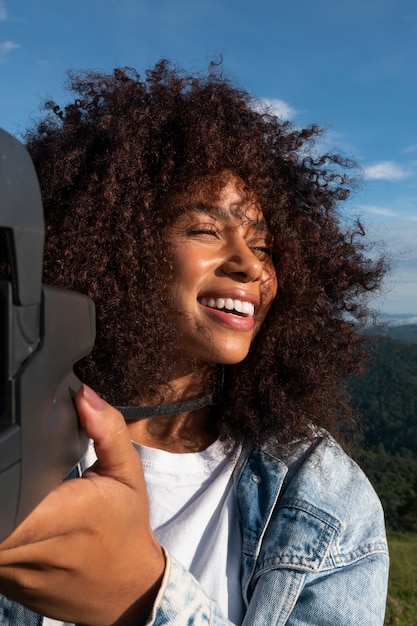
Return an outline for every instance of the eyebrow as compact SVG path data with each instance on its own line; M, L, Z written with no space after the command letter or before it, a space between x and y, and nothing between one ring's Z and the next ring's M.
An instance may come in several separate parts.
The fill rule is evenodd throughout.
M206 214L227 222L230 221L233 216L231 212L218 205L202 203L198 203L192 207L195 212ZM251 226L256 230L262 232L266 232L272 234L270 229L264 219L260 220L255 220L257 221L248 220Z

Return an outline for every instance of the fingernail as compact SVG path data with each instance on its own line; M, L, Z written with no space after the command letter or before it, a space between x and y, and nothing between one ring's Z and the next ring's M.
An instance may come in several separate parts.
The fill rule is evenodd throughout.
M105 403L102 398L98 396L96 392L88 386L82 383L82 392L83 396L88 403L94 410L101 411L105 408Z

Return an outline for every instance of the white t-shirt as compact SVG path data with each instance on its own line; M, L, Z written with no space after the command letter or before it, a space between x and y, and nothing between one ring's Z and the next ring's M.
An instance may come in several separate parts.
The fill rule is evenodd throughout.
M141 455L149 497L151 526L159 542L189 571L196 577L209 597L218 602L224 613L235 624L241 623L243 612L240 578L242 543L232 476L241 448L237 446L227 453L224 442L217 441L202 452L178 454L134 444Z
M226 453L224 442L216 441L202 452L178 454L134 444L141 457L149 497L151 526L159 542L189 571L196 577L209 597L217 602L230 621L235 624L240 624L243 617L243 603L240 584L242 541L233 486L233 472L242 448L238 445ZM65 623L44 618L43 626L73 626ZM86 466L90 466L96 460L90 449Z

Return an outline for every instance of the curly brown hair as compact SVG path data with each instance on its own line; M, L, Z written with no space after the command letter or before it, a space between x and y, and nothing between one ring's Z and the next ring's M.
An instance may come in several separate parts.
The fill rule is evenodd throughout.
M312 423L332 429L343 413L350 415L342 386L348 375L359 372L365 352L360 328L367 316L367 295L377 289L384 272L384 261L370 259L360 224L343 228L338 206L347 198L353 182L351 161L334 154L316 155L317 140L323 133L315 124L301 130L271 114L259 101L221 75L221 68L211 67L207 75L190 75L163 60L142 76L131 68L117 69L109 74L90 72L70 74L70 87L78 97L62 109L50 101L46 117L25 137L39 176L45 207L46 227L45 282L89 293L97 309L97 340L92 355L78 364L78 374L111 402L124 405L140 401L142 389L155 394L167 380L169 359L176 339L166 314L166 264L170 262L165 233L179 209L174 201L199 181L213 181L225 171L234 173L255 193L274 237L274 262L279 280L279 293L244 362L224 368L222 397L216 413L222 432L232 437L247 436L258 442L272 435L285 442L308 433Z

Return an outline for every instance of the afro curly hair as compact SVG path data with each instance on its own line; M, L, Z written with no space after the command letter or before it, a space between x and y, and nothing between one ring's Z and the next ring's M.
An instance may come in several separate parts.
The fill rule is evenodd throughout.
M323 131L315 125L300 129L272 114L261 102L223 76L220 68L211 67L206 75L190 74L164 60L142 75L130 68L116 69L111 73L83 72L70 75L70 87L77 97L63 108L49 101L47 115L25 138L37 170L44 200L46 221L45 282L88 293L97 305L97 340L92 355L78 364L78 374L113 404L136 404L166 383L176 334L166 316L167 266L168 261L167 230L180 209L174 201L198 184L207 184L213 194L220 189L223 172L232 172L255 194L274 238L273 260L279 281L279 292L244 362L226 367L217 377L223 385L220 403L214 410L221 432L234 439L246 436L259 443L272 435L284 443L311 432L312 424L334 430L344 414L346 423L352 420L343 387L348 376L359 372L366 352L361 327L368 316L368 298L380 285L385 269L384 258L371 259L360 223L346 224L341 218L340 205L348 196L358 174L354 163L336 154L318 154L317 142Z

